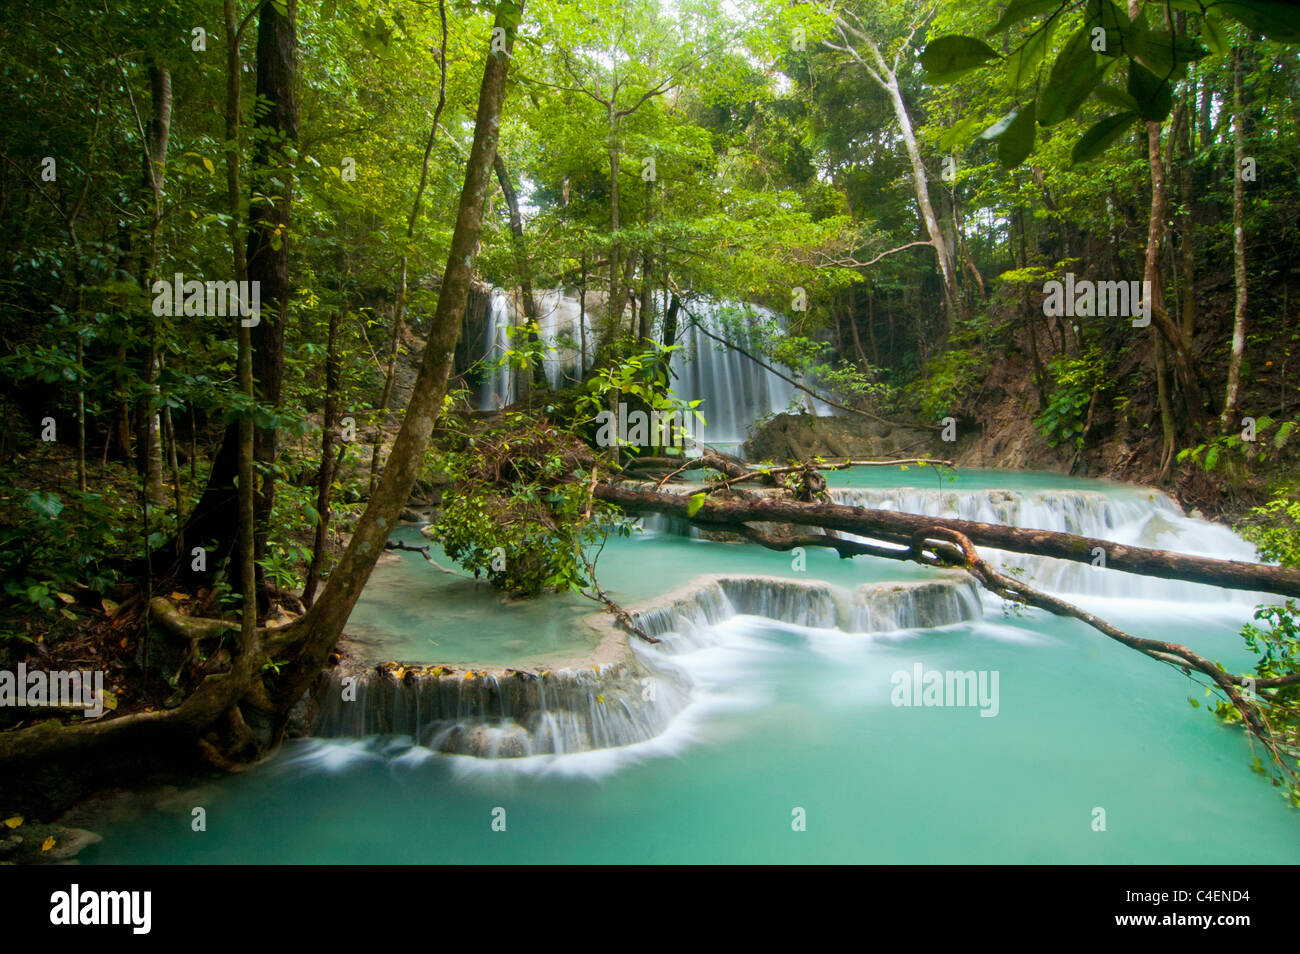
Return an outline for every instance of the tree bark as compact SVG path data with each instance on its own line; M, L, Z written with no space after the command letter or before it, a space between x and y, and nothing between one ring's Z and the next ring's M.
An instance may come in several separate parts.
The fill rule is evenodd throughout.
M311 607L320 583L328 542L328 531L330 516L331 490L335 469L334 451L335 431L339 417L338 393L340 385L340 364L337 351L337 336L343 309L342 306L330 315L325 370L325 398L323 410L320 471L318 478L316 507L318 519L314 535L313 550L302 597L305 606Z
M705 526L740 527L749 522L784 523L858 534L910 547L917 535L942 528L962 534L979 546L1092 564L1095 548L1101 548L1108 569L1236 589L1300 597L1300 570L1289 568L1190 556L1173 552L1129 546L1110 541L1057 532L824 503L806 503L769 496L726 500L707 499L692 513L693 496L642 491L611 484L597 484L594 496L633 514L658 513L679 517ZM867 544L861 552L909 560L905 551L890 551ZM846 542L827 537L823 545L837 548Z
M832 49L847 53L867 70L869 76L888 96L904 142L912 172L912 181L920 215L929 242L934 248L944 291L947 321L945 330L951 329L953 321L961 314L961 305L955 272L953 252L941 229L929 195L928 176L920 155L909 112L898 84L896 68L889 65L873 39L841 17L836 20L844 46L826 43ZM872 62L868 63L849 41L849 35L855 36L869 52ZM904 55L907 43L897 56Z
M1244 353L1246 313L1248 301L1247 267L1244 234L1244 184L1242 176L1242 164L1245 157L1244 134L1245 111L1243 104L1243 50L1235 46L1233 53L1233 149L1234 153L1233 212L1233 240L1235 296L1234 320L1225 404L1220 419L1221 427L1225 430L1230 427L1238 405L1242 362Z
M541 342L537 322L538 315L532 282L532 273L517 193L511 181L508 169L499 151L494 158L494 170L506 201L517 273L519 280L520 299L525 319L525 333L529 341L535 344ZM519 376L522 387L519 394L519 400L526 400L532 385L539 385L545 381L545 373L542 364L540 360L531 362L531 373Z
M348 548L320 598L305 616L281 630L257 631L247 608L253 587L245 586L245 616L231 671L207 676L179 707L63 726L46 721L21 730L0 733L0 799L13 806L16 793L37 791L47 808L51 789L94 788L165 765L176 768L178 756L197 741L206 752L213 748L200 737L224 717L238 736L250 734L237 705L256 686L262 661L293 658L281 671L271 702L277 730L282 730L289 711L323 667L414 484L443 402L472 276L471 259L481 233L483 207L489 185L510 53L521 6L502 0L494 23L505 35L505 53L489 53L480 95L474 138L438 306L411 401L377 491L358 524Z
M279 13L271 0L263 0L258 13L256 147L253 160L252 191L280 195L276 203L251 202L246 236L238 233L241 181L238 150L241 64L239 54L238 13L227 11L227 191L233 219L231 229L237 280L260 281L261 300L260 321L251 330L255 392L259 403L278 406L282 384L284 323L290 294L288 267L288 232L292 194L291 171L284 149L297 138L296 65L296 0L285 0L286 16ZM208 546L208 573L233 553L239 520L237 480L240 439L239 423L228 426L215 456L203 495L195 506L185 531L187 541ZM255 435L255 460L266 468L257 498L258 556L264 548L270 511L274 500L274 476L271 468L276 452L276 430L258 428ZM182 573L189 574L190 564L185 554L180 554ZM272 186L268 179L279 176L282 186Z
M473 275L472 260L482 232L482 217L499 136L500 118L515 29L522 6L503 0L498 7L493 31L503 30L505 52L489 52L481 86L474 135L449 253L436 309L410 401L377 488L355 528L349 544L319 600L277 644L293 652L294 660L285 670L277 694L277 728L282 729L290 710L325 664L412 490L442 406Z

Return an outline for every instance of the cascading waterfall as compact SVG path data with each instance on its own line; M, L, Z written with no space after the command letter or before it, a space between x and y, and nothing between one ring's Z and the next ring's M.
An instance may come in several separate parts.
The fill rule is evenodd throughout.
M637 615L641 626L664 641L654 648L636 647L637 662L552 671L455 672L444 667L340 666L325 675L313 696L312 735L323 737L403 736L432 751L494 759L567 754L632 746L659 736L692 702L692 678L670 658L725 639L718 625L744 615L792 625L838 632L842 636L948 625L978 618L982 610L972 579L955 571L921 582L865 585L851 592L817 581L802 582L772 577L707 577Z
M490 315L485 334L483 357L486 366L483 374L477 406L481 410L496 410L510 405L515 399L515 389L512 370L503 360L505 353L511 346L509 331L513 324L513 309L509 296L499 288L492 291Z
M831 414L831 408L735 350L726 348L688 322L682 328L678 337L679 349L672 358L673 390L680 398L701 400L700 410L708 424L693 423L693 432L697 442L734 452L748 436L748 429L758 419L794 408L821 415ZM725 340L733 341L737 329L724 325L721 314L735 306L727 304L692 303L691 309L697 320L710 332ZM760 320L776 319L772 312L756 306L746 306ZM734 343L756 354L758 347L749 334ZM782 368L781 372L792 378L794 373Z
M939 572L933 580L864 584L851 591L820 581L800 581L777 577L717 577L694 581L685 593L669 596L662 604L638 614L638 623L649 633L664 639L664 648L670 653L716 640L718 624L738 616L753 616L797 626L859 635L892 632L903 629L932 628L978 619L983 613L976 583L965 572Z
M695 441L735 452L746 438L751 425L760 418L796 407L824 416L833 409L735 350L725 348L683 317L671 366L674 393L684 400L701 400L700 409L707 423L690 422ZM593 359L597 334L589 307L584 314L577 296L564 290L534 291L538 330L546 353L542 365L550 386L557 389L578 381ZM498 409L514 401L517 393L513 371L501 362L501 356L510 345L509 329L519 323L511 296L499 289L493 291L492 306L484 343L484 355L488 365L478 399L480 410ZM691 312L708 331L729 341L737 330L724 324L722 314L735 306L727 304L692 303ZM760 321L780 321L772 312L753 306L746 306ZM756 354L758 347L749 333L734 343ZM791 378L794 373L780 369Z
M632 745L657 736L686 703L687 689L678 679L656 679L654 693L644 692L643 675L621 663L578 670L479 672L453 672L442 668L337 668L326 675L314 696L313 735L327 737L407 736L416 744L438 752L489 758L517 758L538 755L557 755ZM355 679L355 699L349 700L345 679Z
M537 321L539 333L547 352L542 364L548 382L554 390L578 382L583 372L591 363L594 354L596 337L589 307L584 315L578 297L559 290L542 290L534 293L534 300L538 313Z
M1093 491L1059 490L1028 492L1003 490L945 491L910 488L874 489L832 486L830 496L838 504L1069 533L1135 546L1171 550L1188 554L1253 562L1256 549L1225 527L1184 515L1170 498L1155 492L1118 496ZM1264 595L1129 574L1087 564L980 548L991 564L1005 571L1019 570L1030 584L1054 593L1167 601L1205 601L1210 599L1249 604L1269 599ZM846 533L847 539L866 539Z

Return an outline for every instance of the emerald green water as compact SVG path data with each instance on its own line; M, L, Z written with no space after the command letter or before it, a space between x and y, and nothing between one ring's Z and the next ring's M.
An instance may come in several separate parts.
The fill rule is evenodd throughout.
M721 623L717 643L681 656L696 685L696 701L661 737L630 749L497 761L433 754L401 740L302 740L248 773L160 797L145 792L121 806L82 861L103 863L458 862L937 862L1294 863L1300 860L1300 818L1252 771L1246 738L1187 701L1204 693L1181 674L1113 643L1082 624L1033 611L1009 616L992 600L980 621L932 630L869 635L807 629L744 615ZM572 624L594 604L565 596L506 608L487 587L439 573L413 553L378 568L348 630L368 632L393 659L495 663L570 654L586 645ZM808 552L805 572L794 571L790 554L658 534L611 542L599 562L604 586L626 603L662 593L699 574L729 572L821 579L847 587L871 580L923 579L930 571L895 561L841 561L826 552ZM1236 631L1250 615L1251 604L1204 588L1204 599L1079 598L1131 633L1180 641L1234 668L1248 660ZM924 668L998 671L1000 694L997 717L981 719L979 709L892 706L891 673ZM1139 502L1145 491L1047 475L965 472L949 489L1088 489ZM937 486L913 470L854 473L855 486ZM191 808L206 808L207 831L191 832ZM506 809L506 831L492 830L495 808ZM796 807L806 811L806 831L791 830ZM1106 831L1092 830L1095 808L1105 809Z

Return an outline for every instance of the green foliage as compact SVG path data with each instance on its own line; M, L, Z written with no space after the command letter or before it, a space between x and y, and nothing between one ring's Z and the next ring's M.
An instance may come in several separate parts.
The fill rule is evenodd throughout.
M692 416L703 424L708 422L699 410L700 400L682 400L674 395L670 386L670 356L679 346L664 347L656 342L650 342L650 349L635 352L598 369L581 392L575 407L577 419L574 423L583 428L593 425L601 411L609 410L612 403L625 401L657 411L678 414L678 420L685 421Z
M1300 421L1294 420L1278 421L1270 416L1261 416L1253 422L1253 439L1248 428L1213 437L1209 441L1180 451L1177 456L1178 462L1189 462L1207 472L1222 472L1232 476L1240 476L1252 465L1262 465L1279 460L1288 451Z
M1127 108L1094 124L1073 147L1073 162L1091 162L1139 119L1162 123L1173 109L1173 91L1192 63L1228 49L1226 17L1277 42L1300 43L1300 24L1292 5L1276 0L1236 0L1229 2L1190 0L1168 4L1161 0L1144 0L1135 19L1111 0L1014 0L985 35L1001 35L1011 48L1005 57L979 39L956 33L931 38L920 59L931 83L946 84L982 68L998 69L1003 85L1018 99L1026 86L1037 96L1037 124L1045 129L1070 119L1090 100L1115 101L1102 81L1119 71L1127 78ZM998 156L1004 167L1015 168L1033 153L1034 128L1031 109L1022 106L1017 121L1005 125L990 137L1000 137ZM1165 13L1168 7L1192 14L1192 26L1199 36L1165 30ZM1053 32L1068 33L1044 81L1041 68Z
M1258 680L1276 679L1300 675L1300 606L1292 599L1281 605L1262 605L1257 607L1254 616L1256 622L1245 625L1240 632L1245 643L1259 657L1254 670ZM1257 757L1254 770L1270 777L1274 786L1280 788L1291 805L1300 809L1300 741L1300 684L1260 690L1257 694L1278 747L1280 760L1270 760L1267 770ZM1240 717L1233 705L1221 700L1216 707L1217 714L1226 721L1237 721ZM1293 530L1291 547L1295 547L1300 535Z
M1237 529L1243 537L1256 545L1261 559L1289 567L1300 568L1300 496L1293 485L1279 488L1267 503L1252 509Z
M948 416L960 417L963 410L977 391L987 369L987 355L978 347L953 347L932 359L927 366L927 376L911 388L918 399L922 418L926 420L938 420Z
M460 433L460 448L439 458L439 468L450 485L443 495L443 507L428 532L461 567L508 593L531 597L547 591L579 591L589 584L586 548L603 540L609 532L627 533L626 523L603 515L591 506L588 452L572 437L519 413L510 413L502 426L482 434Z
M1098 350L1094 347L1078 358L1058 356L1049 363L1048 368L1053 380L1053 387L1046 404L1035 418L1035 425L1053 447L1070 442L1081 449L1084 442L1086 410L1105 379L1106 371Z
M140 553L138 513L132 506L114 505L104 494L67 491L60 493L24 489L16 483L14 470L8 468L0 477L0 500L4 505L0 527L0 586L4 594L0 601L8 613L54 613L62 603L72 602L69 592L82 585L99 591L111 585L118 577L112 561Z

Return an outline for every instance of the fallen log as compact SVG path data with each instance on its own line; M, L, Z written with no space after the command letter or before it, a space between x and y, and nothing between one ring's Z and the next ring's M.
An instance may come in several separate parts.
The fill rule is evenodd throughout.
M1300 598L1300 569L1191 556L1175 552L1131 546L1105 540L1064 533L826 503L807 503L775 497L748 497L736 500L723 500L632 489L612 484L599 484L594 491L594 496L631 514L656 513L679 517L703 526L738 529L753 521L814 527L862 535L911 548L914 536L938 529L961 534L978 546L1092 564L1100 551L1107 569L1241 590L1265 592ZM845 541L828 541L827 546L837 546Z

